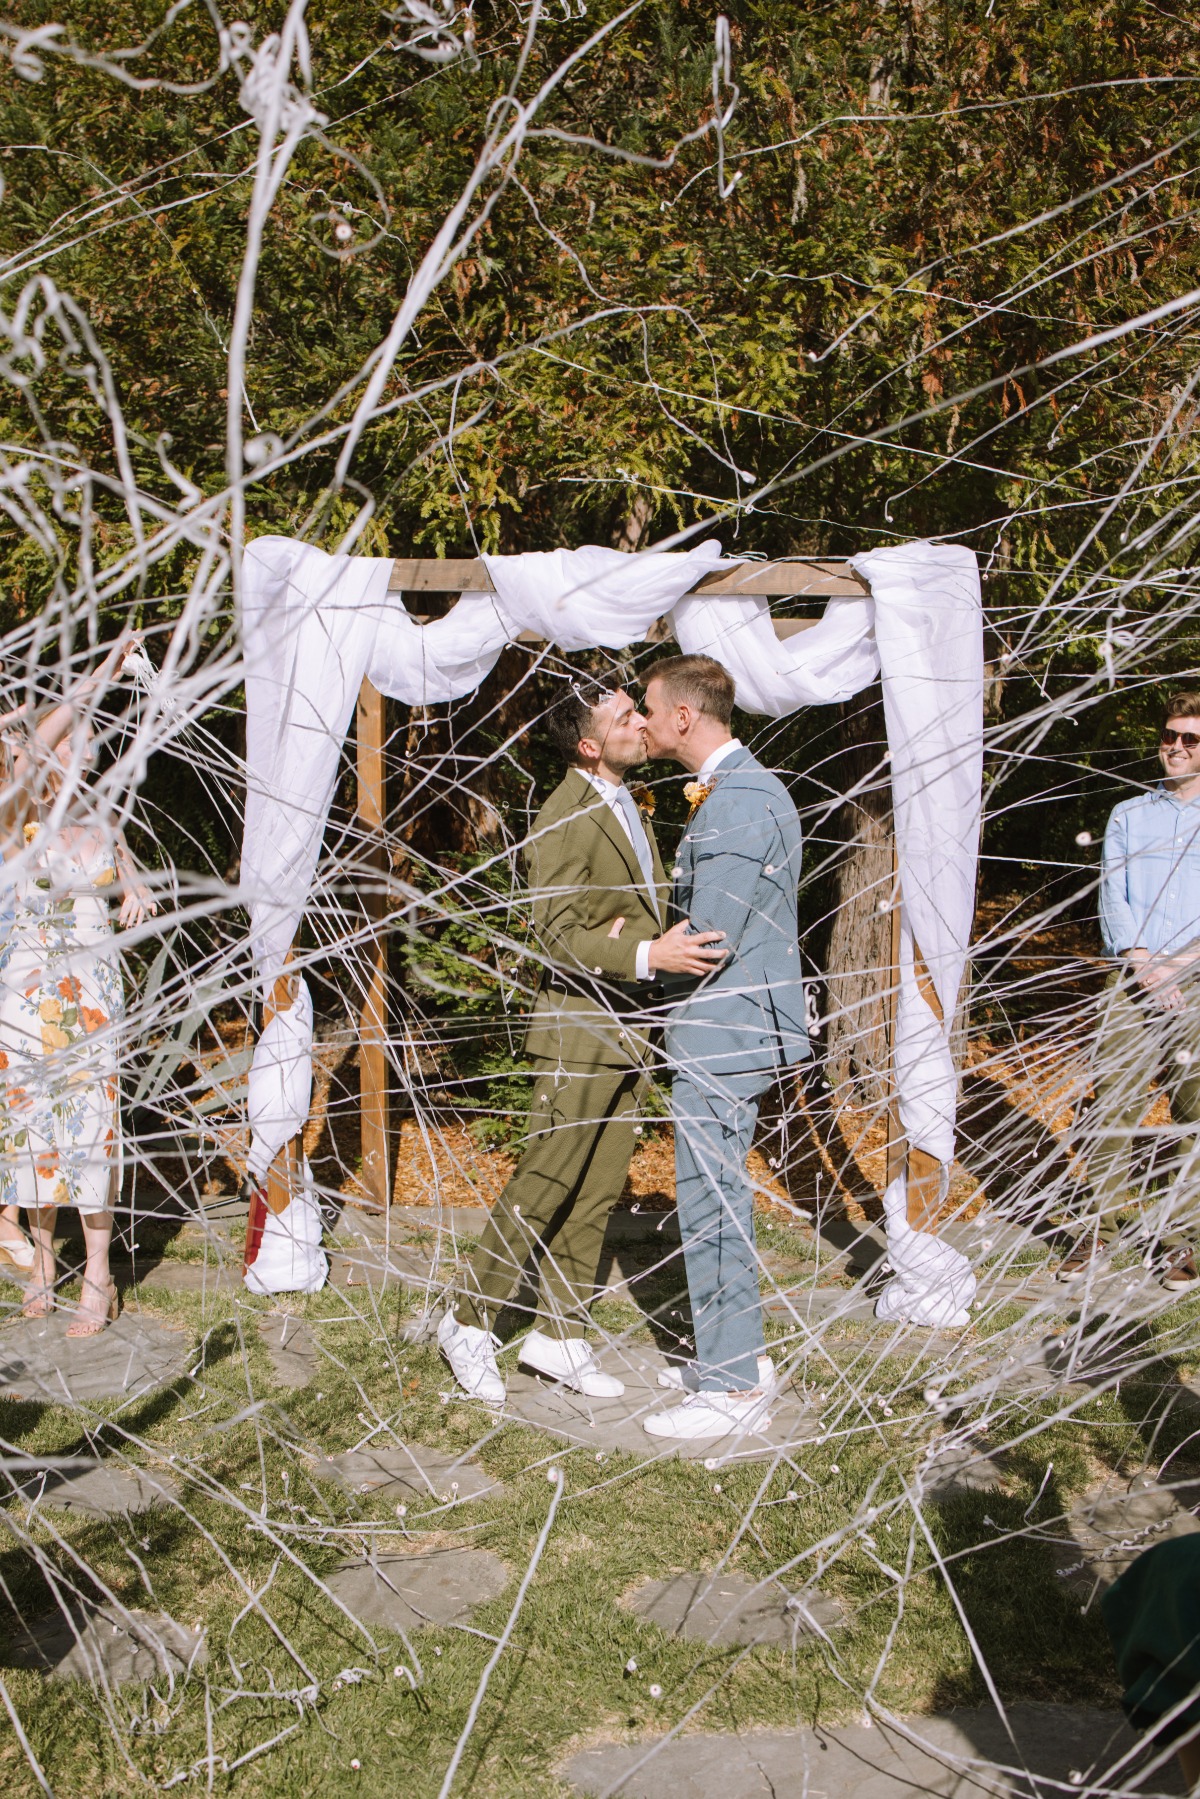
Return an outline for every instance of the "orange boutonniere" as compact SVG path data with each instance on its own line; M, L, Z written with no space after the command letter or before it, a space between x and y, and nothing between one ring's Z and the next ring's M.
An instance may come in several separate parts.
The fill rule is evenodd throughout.
M626 782L627 788L636 805L641 813L648 818L653 818L656 804L656 796L653 790L643 782Z
M684 797L689 806L689 819L707 799L714 790L716 783L711 779L705 780L688 782L683 789Z

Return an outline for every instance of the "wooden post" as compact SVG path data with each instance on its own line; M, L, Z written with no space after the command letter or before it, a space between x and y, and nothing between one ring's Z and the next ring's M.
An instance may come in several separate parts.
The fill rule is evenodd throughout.
M388 859L384 828L386 816L384 758L385 712L383 695L367 680L363 681L357 704L358 819L362 832L363 903L372 932L368 947L368 983L360 1018L360 1086L361 1180L368 1199L385 1209L392 1197L389 1176L388 951L386 928Z

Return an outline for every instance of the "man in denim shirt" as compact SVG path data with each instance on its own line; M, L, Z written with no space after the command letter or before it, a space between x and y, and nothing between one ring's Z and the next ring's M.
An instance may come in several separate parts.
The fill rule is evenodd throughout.
M1094 1106L1088 1120L1092 1223L1057 1272L1064 1281L1083 1275L1117 1238L1120 1213L1135 1204L1130 1188L1133 1141L1151 1102L1148 1084L1156 1076L1168 1094L1173 1124L1180 1134L1173 1156L1175 1175L1156 1234L1163 1254L1163 1286L1180 1291L1200 1281L1193 1249L1195 1198L1200 1168L1200 692L1180 692L1169 701L1159 752L1165 778L1155 789L1120 803L1111 813L1105 836L1100 911L1106 949L1117 965L1107 980L1093 1055Z

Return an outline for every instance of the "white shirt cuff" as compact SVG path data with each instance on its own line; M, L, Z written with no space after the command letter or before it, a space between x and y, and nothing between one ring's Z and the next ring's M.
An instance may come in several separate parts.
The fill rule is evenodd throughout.
M653 978L649 960L650 946L649 940L643 940L638 943L635 956L635 978L640 981L647 981Z

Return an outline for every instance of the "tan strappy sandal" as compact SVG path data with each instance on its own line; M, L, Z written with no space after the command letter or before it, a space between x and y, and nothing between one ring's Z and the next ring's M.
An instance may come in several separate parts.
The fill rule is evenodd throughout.
M56 1267L53 1254L40 1251L37 1245L33 1245L34 1259L23 1297L22 1314L25 1318L37 1319L49 1316L55 1305L55 1290ZM45 1274L45 1262L49 1262L49 1279L37 1277Z
M68 1326L65 1334L69 1338L85 1338L99 1334L107 1325L115 1321L119 1315L119 1297L115 1282L108 1282L105 1316L98 1318L91 1316L81 1316L78 1312ZM84 1288L91 1287L94 1292L104 1293L104 1289L85 1278L82 1284Z

